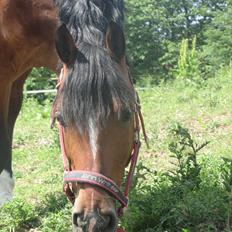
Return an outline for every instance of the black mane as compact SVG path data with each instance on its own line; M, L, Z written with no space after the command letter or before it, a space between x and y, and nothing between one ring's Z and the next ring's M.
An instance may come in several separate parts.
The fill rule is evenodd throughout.
M113 104L118 105L120 114L122 108L133 112L135 103L134 96L134 90L129 86L115 61L111 58L105 47L105 35L109 22L114 21L121 25L123 20L123 0L116 0L55 0L56 4L58 5L61 19L67 26L71 33L78 47L78 53L74 64L70 67L68 76L65 80L64 86L62 92L62 101L61 110L65 123L75 123L80 132L88 131L91 123L97 126L102 126L106 120L113 108Z

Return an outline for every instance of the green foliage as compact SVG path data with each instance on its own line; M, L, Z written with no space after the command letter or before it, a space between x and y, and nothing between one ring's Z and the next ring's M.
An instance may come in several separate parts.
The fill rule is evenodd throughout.
M227 194L226 196L227 204L227 230L230 231L231 231L232 227L232 190L232 159L224 158L223 159L223 163L221 166L221 172L222 182Z
M40 226L40 230L44 232L54 232L52 231L64 232L71 231L71 225L70 221L71 213L71 206L63 194L59 194L52 194L46 197L43 203L43 208L38 208L41 218L42 218Z
M56 74L52 72L45 68L34 68L26 81L25 88L25 90L40 90L55 89L56 81ZM43 101L47 99L51 99L51 94L39 93L40 94L31 95L29 96L38 100L38 102L42 103Z
M224 231L232 231L228 229L228 214L229 204L227 191L222 187L221 168L221 162L220 155L226 155L231 158L231 120L230 120L232 96L231 81L231 67L226 67L217 72L215 79L207 79L204 88L196 88L190 85L186 86L178 84L183 80L177 80L172 83L167 84L163 84L148 91L140 92L147 130L149 136L151 141L151 149L145 152L145 158L143 161L152 170L157 169L151 177L147 176L141 180L143 186L136 186L136 192L131 192L129 212L123 220L123 224L129 232L139 231L140 232L149 231L160 232L168 231L172 232L185 230L193 232ZM183 142L192 146L186 146L181 155L182 159L180 163L185 165L178 165L179 162L174 153L171 153L173 166L166 162L171 160L167 156L168 150L166 147L174 142L174 148L178 153L181 149ZM187 164L188 155L192 154L207 140L212 141L203 150L199 150L194 159L194 156L189 159L189 164ZM181 128L176 124L171 123L169 130L165 130L172 120L181 122ZM184 178L180 178L179 169L183 174ZM167 176L167 170L171 171ZM189 176L185 173L193 173ZM189 130L185 129L188 126Z
M37 219L38 215L36 211L31 205L24 201L19 199L17 199L7 204L1 209L0 214L1 218L0 223L0 229L2 232L13 231L20 231L28 229L32 227L37 223Z
M15 199L11 202L6 204L0 211L0 215L1 219L0 224L0 230L3 232L15 231L24 232L28 231L32 228L39 228L39 231L48 232L56 231L61 232L71 231L71 224L69 223L70 217L71 208L64 195L57 194L55 195L51 194L51 195L45 197L44 201L41 202L39 207L33 204L29 203L25 200L19 199Z
M203 81L203 79L201 79L199 67L199 63L197 55L196 44L196 36L195 36L192 41L191 48L189 48L189 39L183 39L180 46L180 53L178 63L178 68L176 71L177 75L176 73L178 79L182 79L186 84L197 85L201 85Z
M222 11L218 11L213 14L214 18L211 23L206 26L206 30L204 32L204 36L206 39L206 43L203 47L203 51L201 55L202 57L202 62L204 66L204 71L206 75L212 74L222 66L227 65L231 62L232 56L232 42L231 44L232 26L231 28L232 20L231 16L232 14L232 3L229 1L227 1L226 8Z
M224 10L226 0L214 1L210 0L204 1L193 0L189 1L178 1L164 0L160 1L146 0L142 1L138 0L126 0L126 15L127 19L126 26L127 48L132 70L135 75L139 75L143 77L149 74L153 74L156 83L162 79L166 80L172 77L172 70L177 66L178 48L177 43L181 42L181 40L185 38L190 39L197 35L199 39L199 45L205 43L204 36L203 37L204 26L209 24L214 16L214 12L220 12Z
M223 158L223 162L224 161L222 165L221 166L221 173L224 187L229 194L231 194L232 192L232 160L227 158Z
M201 169L200 165L197 161L197 156L200 151L209 143L207 142L199 145L195 142L187 129L183 127L178 123L174 123L170 128L169 149L172 154L171 157L176 159L177 163L175 165L178 167L174 171L170 171L168 175L170 180L175 186L183 188L183 186L187 186L191 190L196 189L194 188L199 188L201 181L200 173Z
M55 74L47 69L43 68L34 68L30 74L26 84L26 90L33 90L38 89L36 90L43 88L54 88L54 84L56 84L56 82L52 79L55 78L56 78L56 74Z
M196 159L197 154L208 144L204 143L197 145L188 131L177 123L173 125L170 131L171 135L169 147L172 153L171 157L177 161L174 170L170 170L171 175L154 172L151 176L152 170L149 171L146 177L149 181L143 182L147 179L142 179L142 185L136 187L132 192L130 196L131 204L126 216L123 220L123 224L126 228L128 232L139 231L137 232L152 231L168 231L172 232L187 231L191 231L195 232L202 231L226 231L227 225L226 221L227 209L228 207L225 200L226 192L218 185L210 186L210 183L205 184L201 184L201 177L206 178L200 174L202 167L206 167L206 163L199 163ZM218 172L215 178L219 179ZM212 174L208 171L207 175ZM137 167L142 169L142 166Z

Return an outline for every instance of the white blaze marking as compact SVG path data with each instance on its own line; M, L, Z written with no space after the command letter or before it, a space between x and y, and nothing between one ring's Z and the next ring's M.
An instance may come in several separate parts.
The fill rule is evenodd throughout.
M97 144L98 130L95 124L93 119L91 118L89 121L89 136L91 149L93 156L93 161L97 160L96 159L97 152L98 148Z
M94 205L94 192L92 192L91 195L91 208L93 211L95 206Z
M9 172L5 170L3 170L0 175L0 206L1 206L6 202L12 199L13 198L13 194L14 182L13 178L11 178Z

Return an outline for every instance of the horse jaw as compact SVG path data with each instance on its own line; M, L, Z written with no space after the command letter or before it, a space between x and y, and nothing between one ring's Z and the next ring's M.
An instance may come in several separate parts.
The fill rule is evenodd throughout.
M0 206L1 206L8 201L10 201L13 197L14 179L11 177L9 172L5 170L3 170L0 175Z

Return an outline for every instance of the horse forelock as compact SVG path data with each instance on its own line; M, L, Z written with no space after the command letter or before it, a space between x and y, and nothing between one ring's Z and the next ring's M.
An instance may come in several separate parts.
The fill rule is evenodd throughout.
M134 94L133 89L128 86L123 73L119 70L118 65L111 59L109 54L105 48L105 36L107 28L111 20L122 26L123 20L123 11L124 9L123 0L78 0L74 1L60 0L54 0L58 8L61 21L66 24L78 48L77 58L69 72L68 77L65 82L64 88L62 94L62 113L66 123L74 123L81 133L85 130L91 131L90 124L98 127L103 126L115 103L118 107L119 111L123 108L127 108L132 111L134 106Z
M64 120L67 124L74 123L80 132L89 131L93 125L99 128L103 126L106 120L112 111L115 105L117 105L118 115L120 117L120 112L124 109L132 111L134 110L135 100L134 90L128 84L121 70L119 70L118 66L111 58L105 49L85 43L80 43L77 59L72 69L69 70L69 74L65 81L62 93L62 113Z
M122 26L124 15L124 7L123 0L76 0L72 1L62 0L53 0L58 7L59 15L60 19L68 28L74 39L77 44L82 41L103 46L104 42L104 36L108 25L111 20L117 23Z

